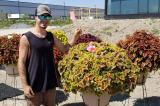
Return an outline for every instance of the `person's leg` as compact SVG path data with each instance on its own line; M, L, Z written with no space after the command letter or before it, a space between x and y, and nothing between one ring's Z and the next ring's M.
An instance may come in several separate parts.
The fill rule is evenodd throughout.
M45 92L43 96L45 102L45 106L56 106L55 101L56 92L56 88L52 89L51 89Z
M34 94L36 95L32 98L28 98L26 97L27 102L27 106L40 106L41 105L42 95L41 93L36 93L38 94Z

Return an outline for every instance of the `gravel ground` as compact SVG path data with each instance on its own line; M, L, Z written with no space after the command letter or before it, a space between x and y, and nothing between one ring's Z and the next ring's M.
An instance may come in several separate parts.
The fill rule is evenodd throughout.
M115 43L126 36L127 35L133 33L134 31L142 29L147 30L150 32L154 30L155 31L159 31L160 27L160 19L132 19L114 20L110 20L96 19L90 20L84 19L86 20L79 20L71 25L67 25L60 28L63 30L67 33L68 37L71 38L76 28L80 27L83 31L85 33L90 33L96 36L98 36L102 39L109 42Z
M51 26L47 28L50 29L60 29L64 30L67 34L70 40L71 39L76 28L80 27L83 31L83 33L90 33L94 35L98 36L103 40L109 42L115 43L122 39L127 35L132 33L137 30L142 29L144 29L150 31L159 31L160 27L160 19L134 19L128 20L130 19L120 20L108 20L96 19L90 20L84 19L86 20L76 20L78 21L73 24L60 27ZM135 90L128 96L121 95L117 96L111 98L109 106L160 106L160 84L159 80L160 76L159 74L160 72L155 72L157 73L151 73L146 82L146 92L142 92L145 91L141 89L145 86L137 86ZM80 93L76 94L76 95L71 93L66 98L66 96L61 89L57 89L60 93L58 99L57 100L58 106L83 106L83 101L81 96ZM0 101L0 106L26 106L26 103L23 95L17 97L21 100L14 101L16 100L12 99L8 99L3 101ZM18 33L20 34L29 31L31 28L16 29L19 28L14 26L15 29L0 29L0 35L5 35L13 33ZM0 83L4 83L10 86L14 87L14 78L8 76L6 81L6 75L5 71L1 70L0 71ZM18 89L22 90L22 88L20 82L19 77L16 77L16 83ZM148 95L142 95L144 94L142 93L146 94ZM2 91L0 91L1 95ZM62 95L61 97L60 95L61 93Z
M22 23L17 23L19 24L14 24L9 27L8 29L18 29L29 28L33 26Z
M69 39L71 39L73 36L74 32L76 28L81 28L83 31L83 33L90 33L93 35L100 37L102 40L107 41L113 43L115 43L122 39L127 35L132 33L137 30L141 30L142 29L147 30L150 32L159 32L160 34L160 19L153 19L147 18L149 19L127 19L113 20L95 19L88 19L78 20L72 24L61 27L54 26L50 26L46 29L61 29L65 31ZM13 33L17 33L21 34L30 30L31 30L31 27L27 25L23 24L14 24L9 27L9 29L0 29L0 36L9 34Z
M0 36L2 36L14 33L21 34L22 34L28 31L32 30L32 27L25 28L21 28L17 27L19 28L9 29L0 29ZM47 29L51 29L60 28L58 26L48 26Z
M133 92L130 93L130 95L124 94L118 94L111 97L109 104L109 106L160 106L160 81L159 83L160 74L159 76L160 71L160 69L158 72L152 73L149 75L146 81L145 86L136 86L136 87ZM68 94L64 93L62 89L57 88L57 95L56 100L57 106L84 106L82 97L80 93L75 94L71 93ZM11 87L17 88L22 91L22 88L21 83L19 77L8 76L8 74L6 77L6 74L4 70L0 70L0 86L3 82L3 84L6 84ZM0 106L26 106L26 102L24 98L24 95L20 95L12 98L8 98L4 100L0 101ZM16 92L12 90L14 89L4 89L0 91L0 96L5 93L5 95L11 95L8 93L12 92ZM146 90L143 88L146 87ZM5 92L6 91L8 92Z

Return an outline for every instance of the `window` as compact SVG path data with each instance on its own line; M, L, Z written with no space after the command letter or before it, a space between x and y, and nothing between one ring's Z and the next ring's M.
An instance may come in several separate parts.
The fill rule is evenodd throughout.
M108 14L111 15L116 15L120 14L120 0L108 0Z
M133 14L140 14L155 13L160 13L160 0L108 0L108 2L107 11L108 15L118 15Z
M149 0L149 13L158 13L159 4L159 0Z
M137 14L138 12L138 0L121 0L121 14Z
M147 4L148 5L147 1L148 3L148 0L139 0L139 13L147 13L148 11L147 7L148 8Z

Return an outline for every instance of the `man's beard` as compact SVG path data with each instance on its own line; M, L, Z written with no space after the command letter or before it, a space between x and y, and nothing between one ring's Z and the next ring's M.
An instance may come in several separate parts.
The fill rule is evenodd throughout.
M44 29L48 28L47 27L47 25L41 24L40 23L40 27Z

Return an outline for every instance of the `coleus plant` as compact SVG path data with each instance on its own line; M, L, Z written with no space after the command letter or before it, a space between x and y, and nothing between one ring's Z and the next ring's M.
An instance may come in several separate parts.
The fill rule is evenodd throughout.
M18 60L18 51L19 47L20 35L16 34L12 34L5 36L1 36L0 39L0 64L16 64ZM63 31L56 30L51 33L53 33L64 43L66 44L68 41L67 37L65 36ZM64 55L63 53L59 51L55 48L54 47L54 51L53 51L56 64L58 63L57 61L61 60L63 55Z
M98 42L99 43L103 41L98 37L95 36L88 33L84 34L82 34L78 40L77 39L76 44L83 43L87 43L92 41L93 42Z
M82 34L78 40L77 39L76 44L83 43L92 42L90 41L95 42L99 42L103 41L99 38L95 36L88 33L84 34ZM62 30L51 30L49 31L53 33L53 36L55 36L64 44L68 44L68 42L69 44L68 39L64 31ZM56 48L54 48L54 56L55 62L57 65L59 61L63 58L64 54Z
M128 56L134 64L138 65L140 68L142 73L143 72L150 72L154 70L157 70L160 64L160 39L152 34L144 30L140 30L135 32L123 40L120 40L117 45L122 48L126 51Z
M76 93L77 91L84 92L93 92L98 95L100 95L104 93L104 92L108 92L110 94L114 94L118 92L129 92L133 90L135 88L137 79L139 72L139 68L138 66L133 64L131 60L129 59L124 50L120 48L115 45L109 44L102 42L100 43L94 42L90 43L81 43L72 47L67 55L65 55L63 59L59 62L59 66L58 68L61 75L61 79L63 87L63 89L67 92L71 92Z
M8 38L5 36L1 36L0 39L0 65L1 65L5 64L8 59L7 53L8 55L9 50L7 50L8 44L7 46Z
M87 42L94 41L101 42L101 40L97 37L94 36L90 34L83 34L83 36L82 34L78 40L77 40L76 44ZM49 31L53 33L53 36L56 36L64 45L67 44L68 44L68 39L64 31L60 30L51 30L53 31ZM54 52L53 50L54 55L55 67L57 70L58 66L58 62L63 59L64 55L64 53L63 53L56 48L54 46ZM56 71L57 73L57 78L59 79L58 82L62 82L60 80L61 78L59 77L61 77L58 71ZM62 87L61 83L59 83L59 87Z
M18 51L19 53L18 48L19 50L18 46L19 48L20 35L16 34L10 34L12 35L4 36L0 37L0 62L1 66L3 64L9 65L7 64L16 64L18 60Z

